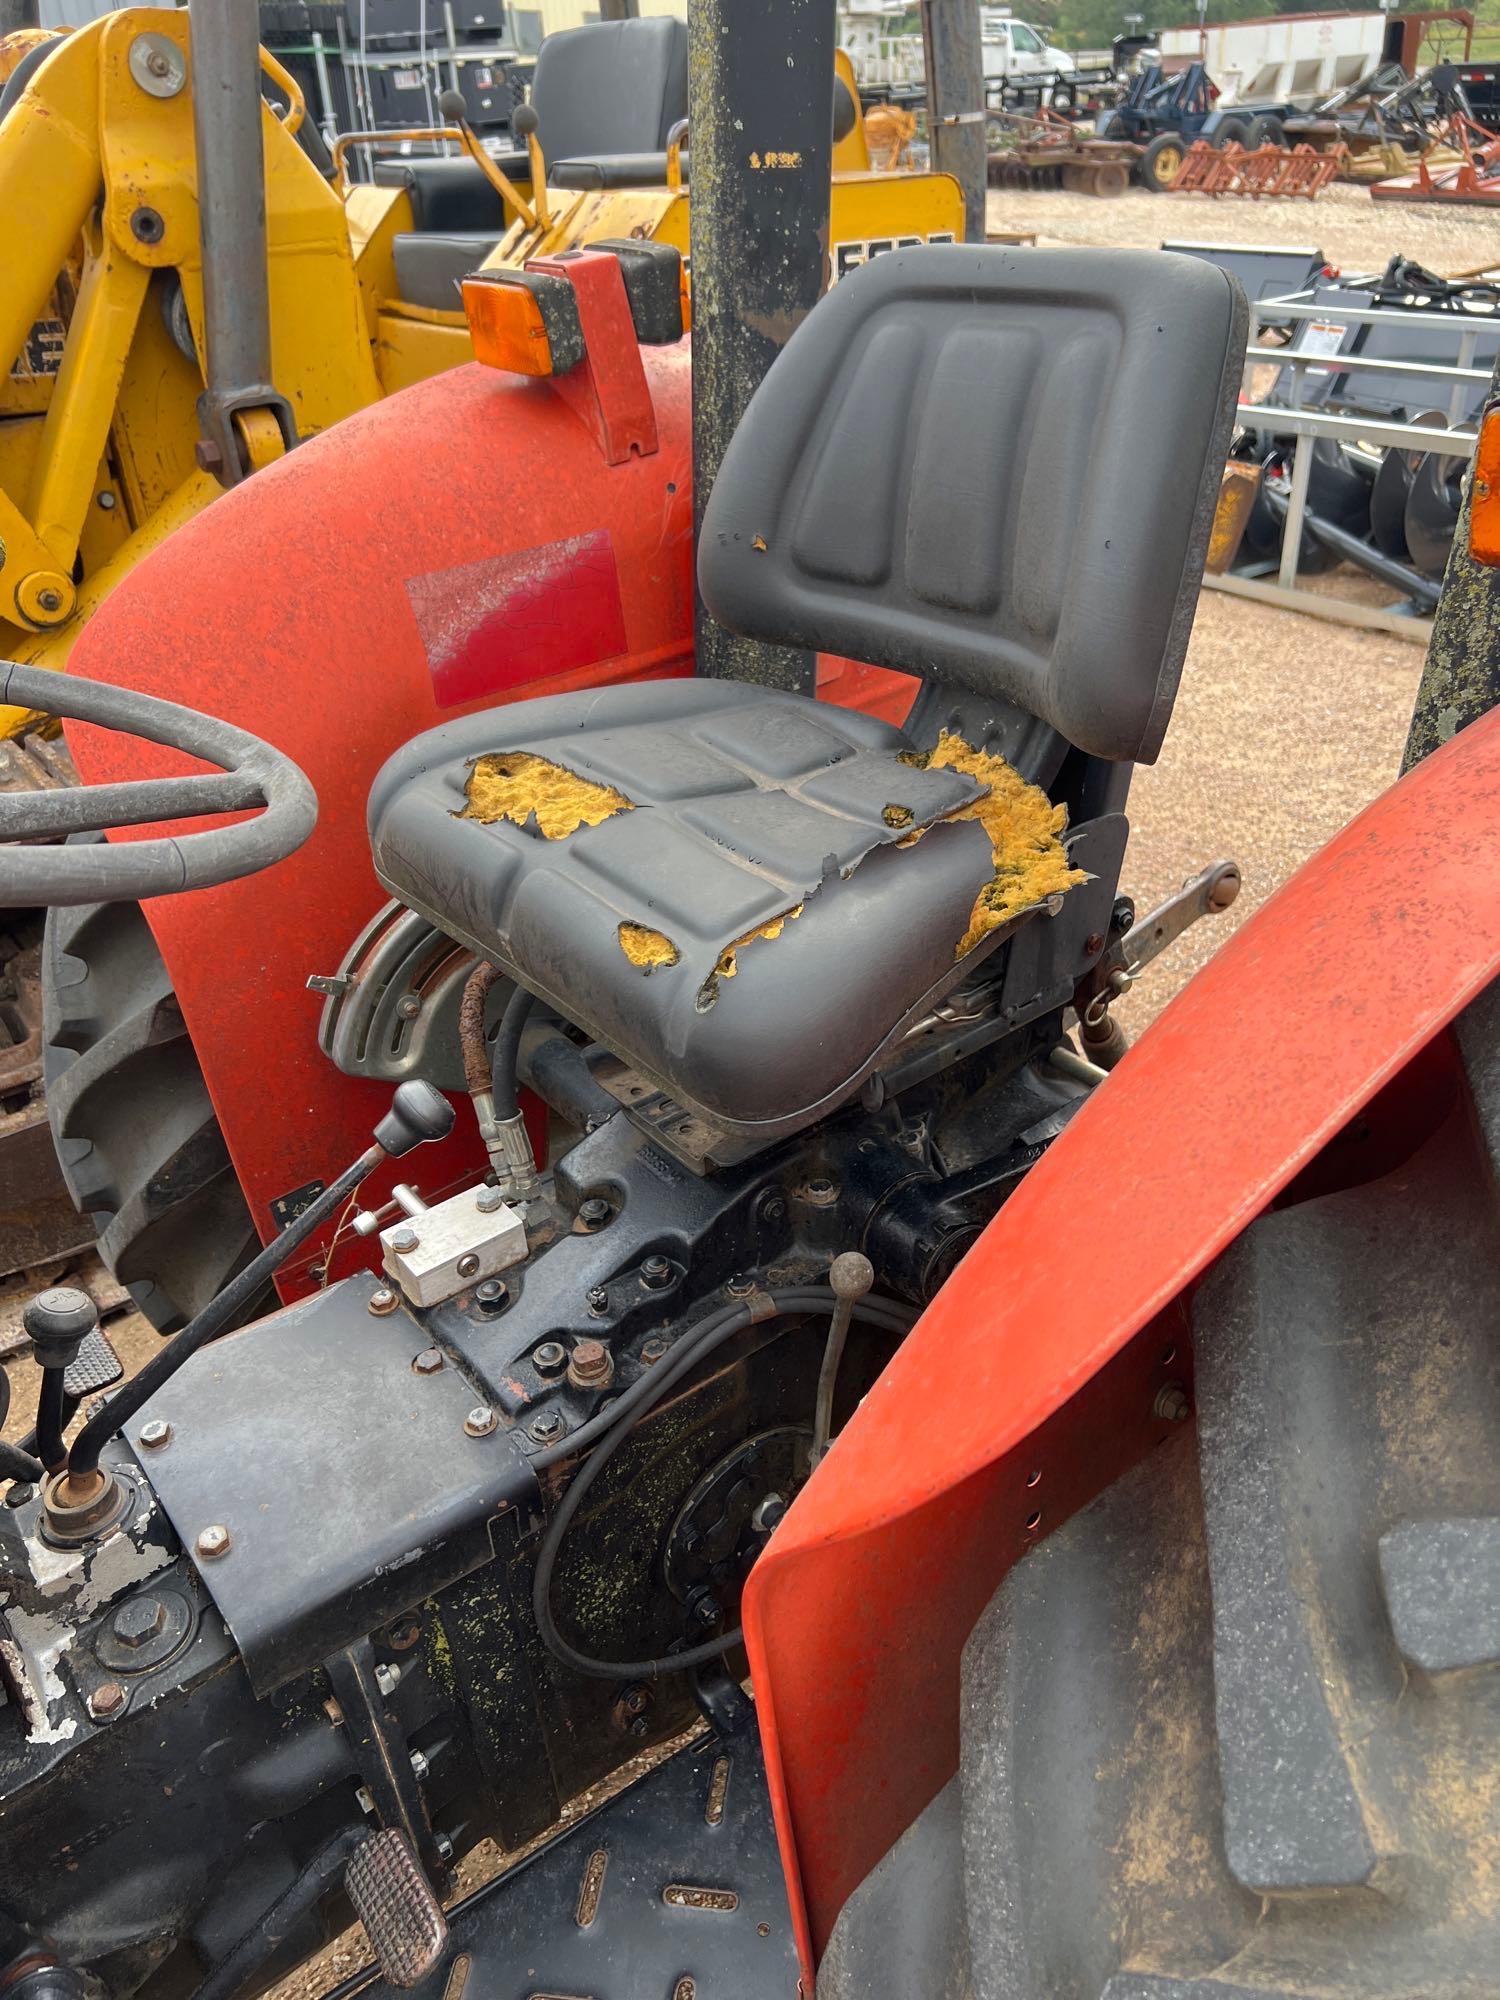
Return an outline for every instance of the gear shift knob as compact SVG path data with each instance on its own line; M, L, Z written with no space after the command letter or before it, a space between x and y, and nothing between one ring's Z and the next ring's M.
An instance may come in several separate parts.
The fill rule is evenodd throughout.
M397 1086L390 1110L375 1128L374 1138L389 1157L400 1157L424 1142L445 1138L452 1128L455 1118L453 1106L443 1094L425 1081L411 1080Z
M38 1293L27 1305L23 1314L23 1325L35 1351L36 1360L42 1368L64 1370L74 1361L84 1340L98 1325L98 1311L91 1297L79 1288L56 1285Z

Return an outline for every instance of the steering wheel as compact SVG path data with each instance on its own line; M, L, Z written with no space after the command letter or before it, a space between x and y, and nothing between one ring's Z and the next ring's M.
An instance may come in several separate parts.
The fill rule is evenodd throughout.
M304 773L290 759L249 733L196 711L117 686L0 661L0 702L112 729L184 752L218 767L218 773L0 794L0 842L60 842L69 835L264 807L253 819L180 837L164 836L135 842L9 846L0 862L0 906L59 906L133 900L222 884L269 867L301 847L317 821L317 795Z

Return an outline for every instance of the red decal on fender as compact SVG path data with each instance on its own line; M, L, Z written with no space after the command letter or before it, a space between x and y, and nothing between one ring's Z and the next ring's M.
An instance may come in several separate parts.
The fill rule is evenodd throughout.
M455 707L488 694L592 665L625 653L627 644L617 567L610 534L598 531L408 579L406 589L423 640L439 707Z

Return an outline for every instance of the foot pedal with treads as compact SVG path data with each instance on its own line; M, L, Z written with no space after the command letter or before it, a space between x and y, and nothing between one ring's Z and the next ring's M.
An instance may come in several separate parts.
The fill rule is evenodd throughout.
M417 1986L438 1963L447 1943L448 1931L443 1912L403 1833L389 1827L366 1838L350 1857L345 1876L345 1889L362 1924L382 1977L390 1986L404 1990Z
M64 1372L64 1389L68 1396L79 1401L111 1387L123 1377L124 1368L102 1328L96 1326L84 1338L73 1361Z

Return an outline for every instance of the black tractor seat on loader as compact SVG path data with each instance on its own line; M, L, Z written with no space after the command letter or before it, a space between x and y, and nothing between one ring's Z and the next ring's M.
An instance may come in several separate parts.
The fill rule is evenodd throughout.
M547 36L538 55L530 96L550 186L566 190L665 186L667 176L667 144L672 128L687 117L687 31L683 22L667 17L593 23ZM502 198L472 159L378 160L374 174L378 185L403 187L410 193L416 230L395 236L393 250L401 298L412 304L440 310L459 309L458 283L491 252L507 226ZM519 151L497 156L499 167L514 180L530 182L530 155Z
M720 680L673 681L560 695L458 720L405 745L378 774L368 808L376 872L394 895L540 995L696 1117L744 1142L797 1131L848 1098L953 986L996 977L1005 1028L1065 1003L1108 925L1123 850L1129 765L1157 756L1181 670L1237 394L1247 318L1243 292L1214 266L1152 252L951 247L884 255L826 296L776 360L733 439L706 510L697 563L704 602L733 631L906 670L927 682L906 731L784 691ZM1076 822L1066 857L1056 840L1057 804Z

